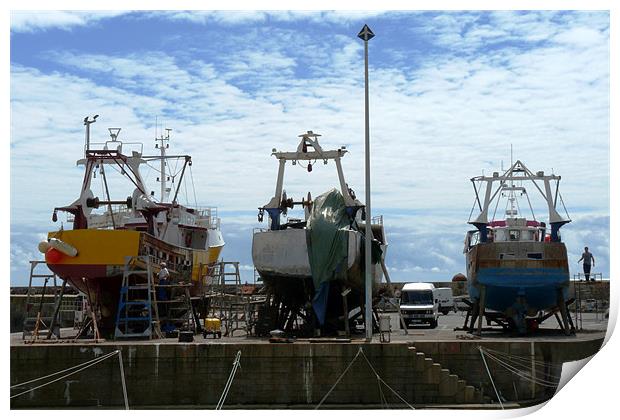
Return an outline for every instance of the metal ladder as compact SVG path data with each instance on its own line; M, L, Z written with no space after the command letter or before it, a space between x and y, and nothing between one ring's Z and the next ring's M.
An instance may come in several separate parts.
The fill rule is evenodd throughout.
M168 332L178 329L185 329L190 330L196 333L198 327L195 318L189 289L192 284L180 284L172 282L167 285L159 285L155 288L167 288L167 296L166 300L159 300L165 312L159 317L161 327ZM183 292L178 293L179 289Z
M241 292L240 291L241 283L239 266L239 262L222 261L218 264L220 264L220 284L223 286L234 285L237 293ZM226 268L232 266L232 271L227 271Z
M222 326L224 329L224 336L232 336L235 331L240 330L247 331L248 306L246 301L241 294L241 282L239 266L240 263L235 261L221 261L216 264L217 268L218 278L217 276L218 293L215 297L215 301L213 306L214 312L219 308L219 318L222 322ZM234 293L227 293L231 285L234 290ZM246 323L246 327L241 327L242 323Z
M33 260L29 262L31 263L28 289L26 299L22 332L22 339L26 340L28 336L32 340L40 339L39 334L46 331L46 339L51 338L52 334L60 339L60 333L59 328L56 324L62 298L64 294L66 284L66 280L63 280L62 288L58 291L56 274L52 272L41 274L35 273L36 267L40 264L45 264L45 261ZM54 298L53 302L45 302L45 293L51 278L53 280L54 294ZM33 280L43 279L44 281L40 295L36 295L34 288L39 286L33 285Z
M155 288L153 278L152 262L150 256L140 256L136 258L127 257L125 261L114 335L114 339L125 338L162 338Z

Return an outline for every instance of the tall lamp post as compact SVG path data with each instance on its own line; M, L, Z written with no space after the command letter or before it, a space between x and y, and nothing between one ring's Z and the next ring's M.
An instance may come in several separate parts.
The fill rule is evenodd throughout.
M374 34L366 23L358 35L364 42L365 70L365 189L366 193L365 198L365 326L366 338L368 341L372 340L372 284L371 261L371 240L372 236L371 225L371 207L370 184L370 150L369 127L369 101L368 78L368 41L374 37Z

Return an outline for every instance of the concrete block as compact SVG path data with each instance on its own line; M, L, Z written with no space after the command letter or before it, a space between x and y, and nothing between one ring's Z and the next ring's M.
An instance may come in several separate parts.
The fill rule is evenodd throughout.
M475 401L475 391L476 391L474 387L470 385L467 385L464 390L465 403L474 403L478 401Z
M455 396L458 391L458 376L453 374L449 374L446 379L441 381L439 389L440 395L451 396Z
M465 387L461 388L461 390L460 388L454 396L455 402L458 404L462 404L466 403Z
M434 364L434 360L433 359L429 357L425 357L424 360L424 366L425 370L426 370L430 369L433 364Z
M425 369L425 363L424 361L426 357L425 354L421 352L417 352L415 355L414 361L414 365L413 367L415 372L423 372Z
M430 378L430 383L437 384L441 383L441 372L442 368L440 364L438 363L433 363L431 366L430 371L430 375L429 380Z
M485 397L481 390L480 390L476 388L474 394L474 401L478 403L485 403L485 399L488 403L490 400L490 399Z

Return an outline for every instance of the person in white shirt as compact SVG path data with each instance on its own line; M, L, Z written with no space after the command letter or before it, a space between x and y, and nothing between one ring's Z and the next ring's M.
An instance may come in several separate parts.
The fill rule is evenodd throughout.
M170 275L165 262L160 262L160 270L158 274L158 286L165 286L169 284L169 277ZM158 288L157 299L161 301L168 300L168 290L164 287Z
M593 255L589 252L589 248L585 246L584 253L583 251L581 258L577 261L580 262L583 260L583 269L585 276L585 281L589 281L590 279L590 275L591 267L595 265L595 261ZM591 280L594 281L594 279Z

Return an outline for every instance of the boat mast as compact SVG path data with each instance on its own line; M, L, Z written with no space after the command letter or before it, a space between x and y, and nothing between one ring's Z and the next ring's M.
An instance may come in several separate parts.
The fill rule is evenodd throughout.
M506 211L506 216L513 217L517 217L517 211L515 210L515 206L516 198L514 184L514 179L511 179L509 193L508 198L510 205L510 210ZM514 169L513 162L513 146L511 143L510 148L510 172L509 174L512 178Z
M99 116L98 114L94 116L92 120L89 119L89 116L86 116L83 121L86 128L85 133L85 146L84 155L86 158L86 153L90 148L90 125L95 122Z
M172 130L166 127L166 135L161 134L160 138L156 138L156 140L159 144L156 143L156 148L159 148L160 152L160 175L159 179L160 185L160 202L164 202L166 199L166 182L167 180L165 168L166 164L166 150L169 146L170 133Z

